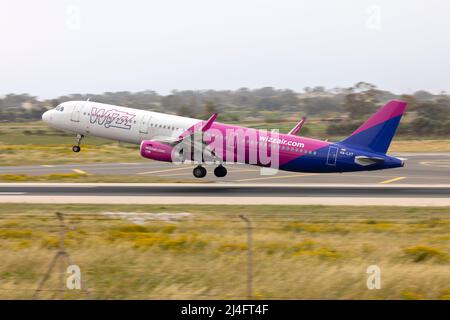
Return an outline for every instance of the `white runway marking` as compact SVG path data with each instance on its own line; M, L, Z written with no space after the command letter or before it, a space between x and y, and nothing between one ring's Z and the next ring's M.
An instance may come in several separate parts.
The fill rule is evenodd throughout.
M149 171L137 173L137 174L142 175L150 174L154 174L166 172L178 171L181 170L191 169L194 167L192 166L186 166L188 167L175 168L160 170L153 171Z
M381 184L371 183L365 183L361 184L353 183L239 183L239 184L231 182L205 183L92 183L48 182L0 182L0 187L53 187L57 186L62 187L115 187L152 187L156 188L163 187L177 187L181 186L188 187L201 187L210 186L227 188L231 185L242 188L251 187L318 187L316 188L325 187L358 188L380 188ZM394 189L399 188L418 188L422 189L427 188L450 188L450 184L384 184L382 188L390 188Z
M26 192L0 192L0 195L21 195L26 194Z
M78 174L83 175L89 175L86 171L79 169L72 169L72 171Z

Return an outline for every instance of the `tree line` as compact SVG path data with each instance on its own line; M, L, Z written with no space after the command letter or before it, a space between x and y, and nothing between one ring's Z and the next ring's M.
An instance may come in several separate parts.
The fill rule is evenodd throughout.
M301 93L290 89L279 89L268 87L254 89L242 88L235 90L174 90L165 96L150 90L135 92L123 91L98 94L70 94L51 99L41 100L29 94L8 94L0 98L0 122L16 122L38 120L44 111L66 101L75 100L87 100L135 108L169 113L198 118L206 118L215 112L221 112L221 121L262 120L266 122L278 122L287 120L291 116L299 114L327 119L333 119L327 127L326 132L333 135L347 134L384 103L391 99L401 99L408 102L408 113L413 115L407 123L401 126L400 133L426 135L450 135L450 96L444 92L435 95L422 89L412 94L396 94L378 88L374 85L366 82L360 82L350 87L344 88L306 87Z

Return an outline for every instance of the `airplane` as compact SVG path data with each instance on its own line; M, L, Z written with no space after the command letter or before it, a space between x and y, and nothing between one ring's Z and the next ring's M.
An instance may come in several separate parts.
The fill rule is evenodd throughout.
M87 136L95 136L140 145L140 153L143 157L158 161L175 162L193 160L197 165L193 170L193 174L197 179L207 176L205 154L218 166L214 170L215 177L224 177L228 174L225 166L229 163L244 163L264 167L272 167L276 162L276 168L284 171L321 173L367 171L404 167L406 159L390 156L386 154L400 121L406 109L407 103L399 100L390 100L348 137L338 142L332 142L297 136L306 119L303 119L287 134L220 123L215 121L219 114L214 114L206 121L191 118L88 101L70 101L62 103L53 109L46 111L41 118L51 127L76 134L77 142L71 149L75 152L80 152L82 139ZM194 158L198 150L202 153L200 158ZM200 143L195 142L194 136L200 136ZM192 147L187 152L186 146Z

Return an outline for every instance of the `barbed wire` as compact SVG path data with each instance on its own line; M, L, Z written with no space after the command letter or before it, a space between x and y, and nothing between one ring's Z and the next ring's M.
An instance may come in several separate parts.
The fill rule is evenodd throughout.
M220 297L223 299L245 299L249 298L245 294L239 295L224 293L226 294L202 293L198 293L178 292L173 296L212 297ZM148 298L154 298L158 300L177 300L177 297L166 297L154 294L149 294L149 291L139 290L131 290L131 294L135 293L147 295ZM294 300L305 299L305 297L295 296L258 296L259 299L276 300ZM50 289L40 289L39 292L64 292L70 295L78 294L82 295L84 293L79 290L74 290ZM36 291L36 288L0 288L0 291L10 292L19 291L23 291L27 292ZM104 290L91 290L90 288L89 292L99 294L111 294L112 289Z

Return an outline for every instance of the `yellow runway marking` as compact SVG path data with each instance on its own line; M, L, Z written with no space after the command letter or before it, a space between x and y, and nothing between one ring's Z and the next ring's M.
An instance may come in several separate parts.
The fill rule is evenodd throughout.
M153 174L165 172L177 171L181 170L192 169L193 167L194 166L191 166L187 167L177 168L161 170L151 171L143 172L137 174L143 175L148 174Z
M394 182L405 179L407 177L398 177L396 178L395 178L387 180L380 182L382 184L386 184Z
M302 177L318 175L319 174L305 174L301 175L292 175L274 176L260 177L256 178L252 178L236 180L234 181L237 182L250 181L268 179L278 179L287 178Z
M72 169L72 171L78 174L85 175L89 175L89 173L87 173L87 172L80 169Z

